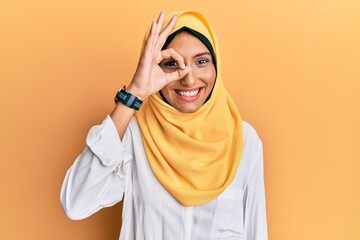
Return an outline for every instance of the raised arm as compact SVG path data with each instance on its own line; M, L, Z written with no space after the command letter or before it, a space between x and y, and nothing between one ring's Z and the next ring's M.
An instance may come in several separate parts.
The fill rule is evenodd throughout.
M164 22L165 16L163 12L161 12L156 22L153 21L141 55L138 64L136 71L130 84L126 91L134 95L138 98L143 101L152 94L157 92L170 82L183 78L190 70L192 68L185 66L183 57L173 49L169 49L161 50L168 36L176 24L176 18L174 15L166 27L161 31ZM131 118L135 112L134 110L120 103L118 103L110 115L114 122L120 138L122 138L129 123ZM170 73L165 73L159 66L160 62L166 58L171 58L177 61L180 67L178 70Z
M61 191L61 200L63 208L68 217L72 219L82 219L94 213L104 207L110 206L122 200L126 184L126 179L128 167L128 163L132 160L131 150L126 150L122 142L132 142L131 134L125 134L135 110L119 102L112 112L110 116L106 118L102 124L94 127L90 130L87 139L87 145L84 151L78 157L66 174ZM185 67L184 60L174 49L160 50L176 23L176 19L174 16L162 31L165 16L161 12L156 22L152 22L151 28L147 38L136 70L133 78L126 91L143 100L161 89L167 84L183 77L190 71L190 67ZM165 58L171 58L178 62L180 68L172 73L166 73L159 67L159 63Z

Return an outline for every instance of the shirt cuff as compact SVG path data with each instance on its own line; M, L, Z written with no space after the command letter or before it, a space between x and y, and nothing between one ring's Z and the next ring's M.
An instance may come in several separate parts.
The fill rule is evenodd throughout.
M125 150L123 145L119 137L118 133L114 124L109 114L102 123L91 128L87 136L86 142L88 146L91 150L99 159L104 166L108 166L119 165L124 159L125 155Z

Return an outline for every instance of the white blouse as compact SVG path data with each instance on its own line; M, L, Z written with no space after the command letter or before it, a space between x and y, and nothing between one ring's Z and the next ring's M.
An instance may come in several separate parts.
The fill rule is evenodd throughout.
M142 140L141 131L135 117L132 119L121 142L111 117L107 116L101 125L94 126L89 132L86 142L87 146L84 151L76 160L67 172L61 190L61 200L63 208L68 217L72 219L82 219L88 217L102 208L111 206L124 199L120 240L221 240L267 240L267 232L264 185L263 176L263 153L262 144L254 128L247 123L243 121L243 129L244 147L235 179L219 197L205 204L189 207L183 206L172 197L157 180L149 165Z

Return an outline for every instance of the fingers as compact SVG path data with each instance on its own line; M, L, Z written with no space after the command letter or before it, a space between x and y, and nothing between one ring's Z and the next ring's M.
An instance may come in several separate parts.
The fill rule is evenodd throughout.
M166 39L167 37L175 26L177 21L177 18L174 14L168 24L161 33L160 36L162 36Z
M166 40L169 35L175 26L177 21L177 19L175 15L171 18L171 20L170 21L160 34L159 34L155 44L154 49L156 51L160 51ZM162 26L161 24L161 26L160 29Z
M152 48L153 50L154 42L155 42L156 30L157 27L155 22L153 21L152 20L150 31L148 37L147 37L144 49L144 53L151 51Z
M161 11L158 18L156 22L157 26L156 32L156 36L159 36L160 32L164 22L165 18L165 14Z
M179 80L183 78L191 71L191 67L185 67L185 69L179 69L175 71L170 73L166 73L166 77L167 83L169 83L173 81Z
M172 17L170 21L165 28L161 31L163 25L165 20L165 14L161 11L157 20L152 22L149 34L146 40L143 53L146 55L149 54L153 54L156 56L160 51L166 40L166 39L174 27L176 23L177 20L175 16Z
M185 65L184 58L177 52L172 48L170 48L162 51L161 52L162 59L172 59L176 61L181 69L185 69Z
M161 50L161 55L163 59L172 59L176 61L179 67L172 69L168 69L170 70L169 72L165 70L164 72L165 74L167 83L181 79L187 75L191 70L191 67L186 67L184 59L177 51L172 48L170 48L162 51Z

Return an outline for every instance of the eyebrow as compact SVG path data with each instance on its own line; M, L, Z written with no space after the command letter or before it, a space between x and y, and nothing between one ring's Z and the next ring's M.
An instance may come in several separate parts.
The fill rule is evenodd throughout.
M206 55L210 55L211 56L210 52L202 52L204 53L199 53L194 56L193 55L193 59L198 57ZM163 59L162 63L164 60L175 60L171 57L167 59Z
M194 58L205 55L211 55L210 52L204 52L202 53L197 54L192 58Z

